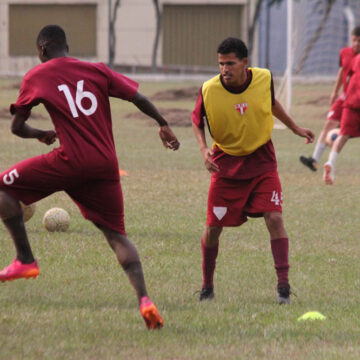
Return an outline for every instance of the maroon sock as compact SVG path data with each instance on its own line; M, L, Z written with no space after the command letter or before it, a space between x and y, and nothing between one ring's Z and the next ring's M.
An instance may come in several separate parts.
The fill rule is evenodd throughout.
M278 284L282 283L283 284L288 284L289 280L288 279L289 266L288 259L289 243L288 238L280 238L276 239L271 239L271 248L274 260L275 267L278 279Z
M202 287L213 287L213 280L216 264L216 260L218 253L219 244L213 247L205 247L205 246L202 241L201 243L202 255L202 264L203 278L203 282Z

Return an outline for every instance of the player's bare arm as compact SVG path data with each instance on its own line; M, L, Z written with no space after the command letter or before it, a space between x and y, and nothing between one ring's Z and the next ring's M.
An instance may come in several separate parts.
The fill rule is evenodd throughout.
M11 129L12 133L22 138L35 138L44 143L48 145L53 144L56 140L56 132L52 130L42 130L34 128L25 123L28 118L29 118L29 114L24 114L17 112L14 117L11 125Z
M193 123L192 125L195 136L199 145L200 151L202 155L204 162L204 164L207 169L210 173L217 172L219 171L219 168L217 164L212 161L212 159L213 151L207 146L204 128L200 128Z
M286 112L280 103L276 100L273 106L272 107L272 111L273 115L277 118L285 125L297 135L306 138L306 143L311 143L314 141L315 135L310 129L306 128L299 127L291 118Z
M147 115L151 117L156 120L160 127L159 132L160 139L161 139L165 148L169 148L173 150L177 150L179 148L180 144L178 140L168 125L166 121L159 112L153 103L145 96L141 93L137 92L132 101L137 108Z
M330 96L330 105L332 105L334 103L338 96L339 91L342 85L343 68L341 67L340 67L337 75L336 82L335 82L333 90Z

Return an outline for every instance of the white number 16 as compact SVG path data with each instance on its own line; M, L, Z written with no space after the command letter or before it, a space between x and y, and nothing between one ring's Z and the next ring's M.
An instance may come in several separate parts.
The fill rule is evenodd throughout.
M97 100L94 94L89 91L83 91L84 81L85 80L81 80L77 82L77 86L75 102L71 94L68 86L64 84L58 86L58 91L63 91L69 106L71 113L74 118L80 117L78 113L77 108L85 115L90 116L96 111L97 107ZM81 102L84 98L88 98L90 100L91 104L90 108L86 109L82 106Z

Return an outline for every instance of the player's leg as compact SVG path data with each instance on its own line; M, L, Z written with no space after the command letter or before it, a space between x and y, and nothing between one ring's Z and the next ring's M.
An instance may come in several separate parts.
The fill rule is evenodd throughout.
M97 225L103 232L111 248L113 249L120 264L127 275L132 285L136 292L140 308L141 313L148 328L150 329L161 328L163 325L163 321L156 307L149 298L147 293L144 276L140 259L136 248L129 240L126 235L112 230L111 229L101 225Z
M144 277L140 260L136 247L129 240L126 235L119 233L101 225L98 226L104 234L110 246L115 253L118 261L124 270L136 292L139 304L140 304L142 297L147 296L147 294Z
M288 236L284 226L282 215L280 212L264 212L264 219L270 235L271 250L273 255L274 263L278 280L277 290L278 292L278 300L279 304L288 304L290 301L290 288L288 275L289 271L289 259L288 261L289 243Z
M11 236L15 246L17 255L16 258L24 264L29 264L34 262L33 254L30 246L25 228L21 207L19 201L12 197L12 196L1 190L0 191L0 216L4 224Z
M202 287L199 298L200 301L214 299L214 285L213 281L216 264L216 259L218 254L219 244L219 238L222 231L222 227L207 226L203 234L201 239L202 261L202 266L203 278Z
M124 215L123 199L121 187L117 178L113 180L90 180L80 186L67 190L67 192L79 207L84 217L93 222L96 226L102 230L109 244L115 253L120 264L124 270L136 292L140 308L141 313L149 329L160 328L164 324L155 306L148 297L142 267L137 250L127 237L125 232Z
M282 206L283 198L281 184L277 171L272 171L253 179L252 195L246 205L245 209L249 216L263 216L270 235L270 240L271 248L278 280L277 285L277 291L278 301L280 304L289 303L290 289L288 275L289 271L288 252L289 243L288 236L284 227L282 215Z
M334 183L335 171L335 167L338 156L344 146L350 137L360 137L360 116L359 112L353 110L348 108L344 108L343 111L341 120L340 133L333 144L329 157L328 161L324 165L324 170L323 177L325 184L331 185Z
M310 170L315 171L317 170L318 164L321 158L321 157L327 146L326 141L326 137L329 131L334 130L332 129L338 128L339 124L339 121L337 121L329 119L325 123L323 128L316 143L312 156L308 157L303 156L300 156L300 159L301 163L308 167Z
M342 115L342 108L344 97L340 96L331 107L328 113L327 118L315 146L312 156L308 157L300 156L300 161L306 166L313 171L316 171L321 157L327 146L326 143L326 137L329 131L333 130L335 128L339 127L340 120Z
M23 220L22 211L19 201L20 200L27 204L34 202L48 195L42 185L40 191L36 190L39 183L39 178L35 175L46 173L49 167L48 163L44 162L44 156L40 156L22 161L11 168L0 174L0 216L4 224L11 236L15 246L17 255L14 261L7 267L0 272L0 281L13 280L13 279L35 277L39 274L39 268L32 252L28 239ZM51 184L54 182L42 178L42 184ZM41 167L44 164L45 170Z
M39 268L35 259L34 258L28 239L24 224L20 202L4 191L0 190L0 216L4 224L11 236L16 249L16 257L12 263L1 271L0 272L0 281L11 281L15 279L35 277L39 274Z
M329 156L328 161L324 164L324 168L323 177L325 184L330 185L334 184L335 172L335 168L337 159L340 152L350 137L349 135L339 135L336 139L329 154Z

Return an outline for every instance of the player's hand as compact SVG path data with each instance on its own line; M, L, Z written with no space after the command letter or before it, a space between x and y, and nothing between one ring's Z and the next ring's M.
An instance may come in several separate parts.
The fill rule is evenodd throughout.
M180 144L176 137L173 133L171 129L167 126L161 126L159 130L159 134L160 138L163 143L164 147L167 148L174 150L177 150L180 146Z
M49 131L44 131L44 135L41 138L37 139L41 142L47 144L45 145L49 145L53 144L56 140L57 136L56 132L52 130L47 130Z
M214 173L219 172L219 166L215 163L212 160L213 151L212 150L208 148L205 148L201 150L204 161L204 164L207 169L210 173Z
M314 141L315 137L314 133L310 130L311 129L298 127L294 130L294 133L298 135L298 136L305 137L305 142L306 144L311 143Z

